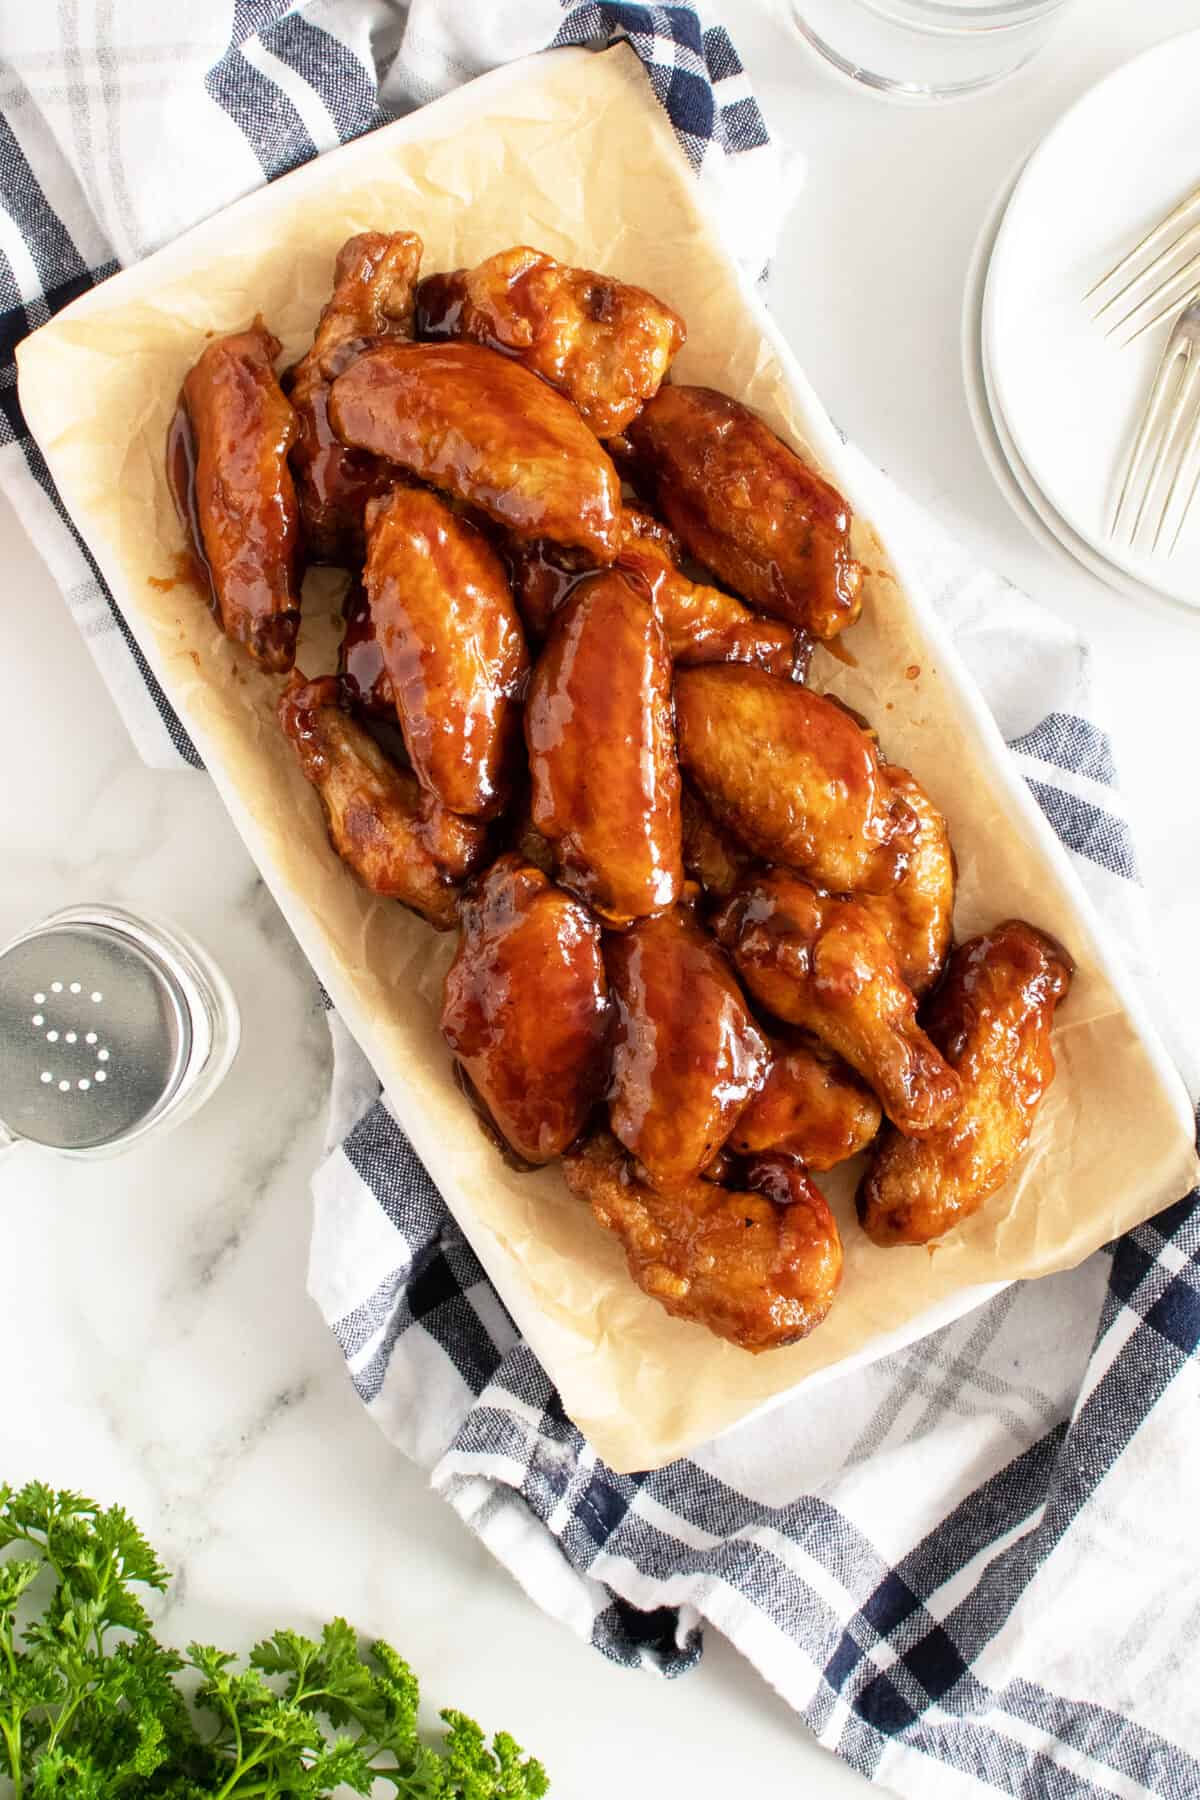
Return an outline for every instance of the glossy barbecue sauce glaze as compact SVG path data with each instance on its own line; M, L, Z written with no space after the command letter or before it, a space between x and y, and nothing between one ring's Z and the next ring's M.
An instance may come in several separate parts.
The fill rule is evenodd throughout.
M167 433L166 472L176 511L187 537L187 548L178 559L175 578L152 578L152 584L162 591L175 586L177 580L187 581L205 598L210 610L219 622L220 614L211 568L205 553L196 497L197 450L194 432L186 405L181 395Z
M664 386L627 429L635 480L657 499L659 511L690 553L747 601L826 640L855 622L862 604L862 570L850 550L851 512L841 494L781 441L751 410L728 396L708 388Z
M504 810L516 771L520 737L520 706L529 667L524 638L501 560L476 528L427 490L405 485L368 509L368 552L364 578L374 624L414 769L426 790L436 794L447 809L469 817L492 818Z
M466 295L465 271L455 271L430 275L419 282L416 292L415 329L418 339L458 338ZM514 353L490 334L481 340L504 353Z
M557 612L583 578L596 572L595 565L572 566L570 558L545 539L522 543L510 539L498 544L507 566L512 592L529 636L536 641L544 639Z
M514 1154L529 1164L543 1164L561 1153L582 1129L605 1084L610 1011L598 926L585 909L515 854L500 857L463 898L458 951L444 981L441 1031L461 1067L458 1082L482 1116L499 1131Z
M504 316L508 318L513 336L506 338L490 327L486 311L473 305L465 322L463 314L468 304L467 270L430 274L419 283L416 292L416 331L419 339L454 339L463 337L515 359L527 354L536 339L537 329L546 312L545 276L547 266L568 277L583 315L600 325L612 321L617 314L618 285L597 274L590 277L583 271L568 270L538 256L522 274L503 280Z
M550 538L606 564L619 548L620 487L614 466L571 402L521 365L470 342L388 342L368 349L334 380L329 399L329 420L344 442L383 457L445 493L478 508L519 538Z
M554 629L534 669L525 709L525 729L532 788L532 820L537 829L559 847L561 883L584 898L607 925L619 927L673 905L683 882L679 783L671 709L671 665L665 636L651 608L645 584L622 570L591 574L555 619Z
M604 959L616 1008L609 1095L612 1132L643 1166L651 1185L669 1187L697 1177L724 1143L745 1105L766 1079L771 1055L766 1041L752 1019L740 987L720 950L684 904L665 914L639 921L626 933L607 936Z
M328 417L329 383L318 382L307 384L303 405L298 405L299 435L292 453L313 559L349 564L362 558L363 513L370 499L387 494L397 472L368 451L346 447L335 434ZM365 342L344 346L340 366L348 366L356 351L366 347Z
M377 637L367 594L361 582L353 581L348 589L343 606L345 628L339 654L339 672L353 681L360 705L374 717L394 718L394 697L391 682L385 668L382 650Z

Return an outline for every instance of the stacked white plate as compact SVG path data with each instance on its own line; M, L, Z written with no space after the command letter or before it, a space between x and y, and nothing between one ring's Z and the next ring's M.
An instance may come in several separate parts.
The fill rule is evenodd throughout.
M1120 331L1106 338L1103 326L1124 309L1118 304L1097 324L1091 316L1107 293L1085 300L1088 289L1184 197L1200 186L1200 30L1166 41L1122 67L1084 95L1047 136L1000 193L978 241L968 274L963 315L963 358L968 404L986 458L1008 500L1037 537L1067 552L1107 583L1136 598L1163 598L1200 608L1200 504L1194 508L1171 556L1112 541L1108 530L1124 461L1146 401L1174 314L1124 348Z

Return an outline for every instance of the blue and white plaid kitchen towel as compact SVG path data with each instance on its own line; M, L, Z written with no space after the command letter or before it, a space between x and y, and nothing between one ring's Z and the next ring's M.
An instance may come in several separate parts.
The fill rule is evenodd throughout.
M331 1153L317 1176L310 1287L336 1334L361 1401L539 1603L615 1661L679 1674L698 1658L705 1621L726 1633L837 1754L886 1785L923 1800L1002 1793L1039 1800L1200 1796L1200 1585L1192 1574L1200 1499L1200 1195L1193 1194L1071 1273L1012 1288L950 1327L865 1370L795 1399L655 1474L621 1476L603 1466L569 1421L407 1142L363 1060L336 1020ZM630 40L747 267L761 268L780 212L781 181L773 150L729 36L689 8L546 0L328 0L215 0L178 10L147 0L68 0L55 8L0 8L0 289L0 478L49 562L147 761L197 760L65 515L19 413L13 345L87 287L257 184L503 61L551 44ZM1070 632L965 557L883 479L864 470L885 537L903 536L1042 806L1137 971L1148 978L1136 866L1105 735L1092 718L1086 649Z

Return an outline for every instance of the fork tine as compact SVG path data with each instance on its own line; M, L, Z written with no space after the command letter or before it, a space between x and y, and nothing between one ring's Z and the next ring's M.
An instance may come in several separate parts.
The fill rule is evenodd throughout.
M1132 288L1148 280L1151 275L1166 265L1181 252L1186 244L1200 237L1200 220L1182 232L1141 271L1134 274L1104 302L1092 316L1095 323ZM1153 298L1160 289L1156 287L1148 292L1143 303Z
M1190 342L1185 341L1177 350L1176 359L1182 361L1168 415L1160 435L1151 469L1146 482L1130 536L1130 544L1136 541L1147 508L1162 478L1184 414L1196 384L1196 366ZM1162 523L1161 514L1152 549L1156 546ZM1168 493L1168 503L1174 488L1174 478Z
M1113 513L1109 531L1110 538L1115 540L1135 475L1153 435L1159 415L1165 402L1170 369L1178 353L1178 345L1173 333L1160 360L1141 421L1125 465L1117 501Z
M1126 348L1165 317L1175 312L1179 307L1185 309L1195 303L1200 294L1200 274L1196 284L1189 288L1185 292L1170 299L1153 315L1121 342L1119 348Z
M1193 209L1200 209L1200 186L1180 202L1108 271L1089 288L1083 298L1087 299L1141 254L1157 245L1169 230L1190 214Z
M1170 311L1184 304L1188 295L1200 279L1200 252L1198 252L1157 288L1138 302L1106 329L1106 336L1112 336L1156 300L1163 300L1163 304L1150 320L1144 322L1125 342L1130 341Z
M1191 464L1200 435L1200 407L1195 404L1197 379L1200 369L1193 354L1180 386L1193 401L1192 414L1179 448L1174 471L1161 508L1151 547L1153 552L1157 550L1173 502L1182 477ZM1183 522L1196 491L1196 481L1193 480L1183 512L1171 543L1172 552L1179 537Z

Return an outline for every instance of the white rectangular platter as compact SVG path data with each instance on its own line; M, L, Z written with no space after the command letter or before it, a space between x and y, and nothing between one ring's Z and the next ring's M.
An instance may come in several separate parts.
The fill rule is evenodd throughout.
M210 334L241 328L260 311L292 359L308 345L341 241L363 228L415 228L425 240L425 269L453 268L520 241L653 289L685 315L690 336L674 372L742 398L856 500L853 467L813 390L721 242L636 59L625 46L599 56L566 50L496 73L267 187L82 298L20 347L20 391L27 418L62 494L162 686L198 746L251 853L312 965L382 1078L398 1116L522 1331L601 1455L619 1469L655 1467L811 1379L854 1367L950 1320L1005 1282L1066 1267L1186 1191L1196 1169L1188 1099L1072 872L930 608L861 517L854 546L869 570L863 619L849 635L854 669L818 652L812 681L839 694L876 723L888 756L913 768L948 818L960 865L959 937L1016 914L1056 934L1074 954L1079 972L1054 1034L1059 1073L1018 1174L991 1203L934 1249L876 1250L856 1227L851 1199L856 1169L823 1179L841 1223L847 1252L843 1290L829 1319L806 1343L755 1358L665 1314L629 1282L620 1248L569 1195L556 1169L517 1176L484 1141L454 1082L437 1027L438 987L453 946L397 906L364 893L329 850L316 801L273 719L279 681L259 675L217 632L194 591L169 580L183 543L162 472L165 434L183 376ZM310 676L332 666L331 581L310 576L299 664Z

